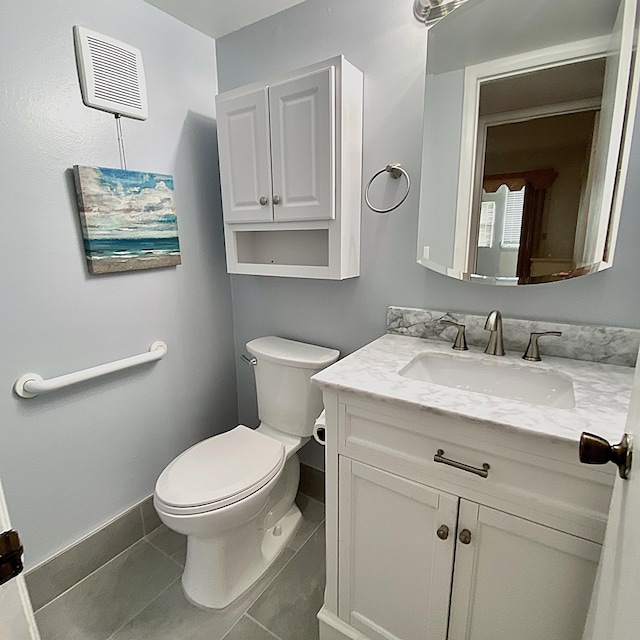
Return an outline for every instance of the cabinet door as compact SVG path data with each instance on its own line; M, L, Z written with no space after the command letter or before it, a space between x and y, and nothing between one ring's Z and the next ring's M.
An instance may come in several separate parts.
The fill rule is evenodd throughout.
M296 79L270 86L269 97L271 128L274 209L274 220L282 221L333 219L335 215L335 109L334 68L331 67Z
M263 88L235 98L225 98L217 100L217 111L219 159L224 218L226 222L236 223L249 222L267 222L272 220L271 164L270 158L269 125L267 106L267 89Z
M460 505L458 532L468 529L471 539L465 544L458 539L456 546L455 564L448 640L491 640L511 638L521 640L581 640L600 553L600 545L499 511L461 500Z
M442 640L446 637L458 498L341 456L339 464L339 568L338 583L339 617L373 640ZM443 524L449 529L448 537L443 540L436 533Z

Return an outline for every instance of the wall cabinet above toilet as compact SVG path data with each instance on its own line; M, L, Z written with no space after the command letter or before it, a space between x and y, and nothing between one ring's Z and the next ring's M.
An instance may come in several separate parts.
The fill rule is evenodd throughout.
M359 275L362 132L362 73L340 56L266 83L257 83L217 95L218 143L228 272L235 273L315 278L342 279Z

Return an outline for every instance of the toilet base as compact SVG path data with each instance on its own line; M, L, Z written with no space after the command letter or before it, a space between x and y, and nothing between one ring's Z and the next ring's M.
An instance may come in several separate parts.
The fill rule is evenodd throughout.
M219 609L225 608L254 584L266 571L284 549L298 528L302 515L295 503L295 498L299 482L299 458L294 453L286 462L281 472L255 493L240 501L213 511L183 516L165 513L160 504L156 505L160 518L170 529L187 535L187 555L182 579L183 589L188 600L201 607Z
M161 520L170 529L187 536L187 553L182 580L184 593L189 601L204 608L223 609L250 588L266 571L284 549L297 529L303 516L294 502L299 483L300 466L298 456L292 451L281 471L254 493L236 502L210 511L188 514L177 514L167 509L158 497L154 495L154 504Z
M219 539L199 539L190 535L187 540L187 558L182 578L183 591L188 601L197 606L209 609L224 609L256 583L275 561L285 548L297 530L302 519L302 515L295 503L289 510L276 524L266 531L257 528L255 521L235 532L233 539L224 538L230 544L225 544ZM255 536L262 536L262 544L257 540ZM232 580L225 579L230 575L234 576Z
M296 532L302 520L302 515L299 508L294 504L288 512L270 529L265 532L265 536L262 543L262 553L267 562L267 567L274 562L277 557L283 550Z

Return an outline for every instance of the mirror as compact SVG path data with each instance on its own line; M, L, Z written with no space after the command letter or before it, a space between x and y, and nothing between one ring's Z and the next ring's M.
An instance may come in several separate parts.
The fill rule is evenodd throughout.
M635 52L637 0L469 0L428 29L422 164L417 263L457 279L500 285L530 284L572 278L612 266L636 95L630 88Z

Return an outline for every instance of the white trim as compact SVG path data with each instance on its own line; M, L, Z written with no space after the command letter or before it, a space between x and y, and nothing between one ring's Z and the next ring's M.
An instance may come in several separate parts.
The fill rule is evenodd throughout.
M600 196L596 198L595 207L599 215L599 229L596 235L597 241L593 253L594 259L592 264L601 264L606 246L608 225L618 226L619 220L614 220L613 216L619 217L619 210L613 208L618 180L625 129L629 124L632 128L636 111L629 112L626 101L629 96L631 79L630 74L634 64L635 49L637 45L636 21L637 17L637 0L624 0L615 26L620 28L620 38L619 47L613 51L618 56L611 121L611 130L603 149L606 153ZM591 219L592 199L589 204L589 219ZM613 255L610 250L610 260ZM612 266L610 261L606 266ZM620 70L625 71L621 76ZM602 133L602 119L600 131ZM606 267L601 266L599 270ZM605 86L607 81L605 76Z
M0 613L0 622L6 630L6 625L10 625L9 629L10 633L5 640L41 640L27 589L23 573L0 587L2 594L0 601L1 608ZM2 486L0 481L0 531L11 530L11 524ZM16 636L13 632L20 633ZM26 637L23 632L28 633Z
M329 611L325 605L320 610L317 615L319 622L320 640L370 640L369 637L354 628Z
M635 120L635 116L640 88L640 63L637 50L638 40L634 40L632 56L632 71L631 84L628 94L627 109L622 136L617 177L617 183L615 187L610 217L610 234L608 252L608 261L603 259L601 269L613 267L613 257L615 253L622 206L630 156Z

